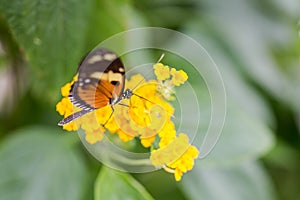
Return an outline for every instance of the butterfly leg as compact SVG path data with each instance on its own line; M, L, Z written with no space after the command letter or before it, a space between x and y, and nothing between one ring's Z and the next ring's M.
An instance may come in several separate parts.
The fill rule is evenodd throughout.
M105 129L105 126L107 123L111 118L114 112L114 108L112 104L111 107L112 111L109 117L105 123L101 125L104 127Z
M104 128L107 123L111 118L114 112L114 108L112 104L111 107L112 111L108 119L107 120L102 126L103 126ZM117 105L121 105L124 106L129 107L129 105L120 103Z

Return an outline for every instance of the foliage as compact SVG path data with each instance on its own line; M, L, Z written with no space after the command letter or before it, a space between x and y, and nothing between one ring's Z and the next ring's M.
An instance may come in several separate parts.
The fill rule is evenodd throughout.
M292 200L300 198L298 189L300 177L300 134L300 73L299 4L296 0L288 1L239 1L235 0L219 1L214 0L198 1L169 0L157 1L96 0L78 1L0 0L0 140L0 199L173 199L255 199L270 200L277 199ZM209 156L202 160L197 160L195 169L187 174L179 184L172 180L170 175L159 171L148 174L132 174L117 172L103 166L88 154L80 143L77 135L63 132L56 125L60 118L55 111L55 104L59 101L60 87L72 78L83 55L109 36L128 29L144 26L158 26L178 30L190 36L204 46L217 64L224 80L228 99L227 116L225 126L219 142ZM202 107L210 107L209 93L203 93L205 85L197 85L195 91ZM173 38L164 38L158 41L166 45L181 45L182 50L190 48ZM203 112L201 118L202 122L198 132L208 127L209 113ZM188 64L171 57L167 61L177 66ZM192 113L189 119L183 119L182 125L188 127L194 117ZM195 146L200 145L203 139L199 137L194 142ZM195 81L191 75L191 82Z

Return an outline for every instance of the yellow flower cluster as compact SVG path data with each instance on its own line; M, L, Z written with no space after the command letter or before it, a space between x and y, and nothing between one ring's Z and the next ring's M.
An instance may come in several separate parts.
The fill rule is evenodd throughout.
M152 151L150 158L154 166L164 166L166 170L175 169L173 170L175 177L176 181L180 181L181 179L182 174L192 169L194 165L194 161L198 156L199 152L198 152L197 148L189 144L189 140L186 134L180 133L179 136L174 138L168 145L161 147L157 150Z
M177 71L175 68L171 68L171 70L168 66L161 64L163 63L158 63L154 65L154 72L156 76L158 81L158 85L157 89L158 91L165 99L170 100L174 100L173 94L175 94L174 87L175 86L181 86L179 85L186 83L184 82L188 79L188 75L182 70Z
M161 63L158 63L153 66L157 80L146 81L143 76L139 75L132 76L126 83L126 88L133 90L133 96L129 99L124 99L121 104L114 105L114 113L109 105L89 113L63 126L64 129L69 131L81 129L85 130L86 135L85 137L86 141L92 144L102 140L106 128L112 134L117 134L122 141L128 141L138 137L145 148L151 147L152 150L150 159L155 166L163 166L169 169L171 168L177 182L181 179L182 174L192 169L194 162L198 155L198 150L189 144L188 137L184 134L176 135L175 125L171 120L174 113L174 109L165 99L170 100L175 92L173 87L183 84L188 78L187 74L182 70L177 71L176 69L167 67ZM71 86L77 79L76 75L72 82L62 87L61 91L63 98L56 106L56 110L65 117L80 110L72 104L68 97ZM139 85L142 81L145 84Z

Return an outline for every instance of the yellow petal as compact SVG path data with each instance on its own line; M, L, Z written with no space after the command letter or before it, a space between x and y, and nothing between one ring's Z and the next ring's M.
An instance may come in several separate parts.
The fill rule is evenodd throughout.
M154 72L157 78L157 80L163 80L161 81L168 79L170 76L170 71L169 67L164 65L161 63L157 63L152 67L154 68Z
M172 83L176 86L178 86L184 83L186 83L184 82L188 79L188 75L182 70L177 71L176 69L172 68L171 70L172 80L171 78Z

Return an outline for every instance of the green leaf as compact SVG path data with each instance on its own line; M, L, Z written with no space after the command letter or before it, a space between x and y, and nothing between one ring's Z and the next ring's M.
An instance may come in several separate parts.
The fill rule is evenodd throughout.
M274 137L272 133L266 125L257 120L246 115L242 112L229 108L227 114L226 121L223 130L219 139L216 145L209 155L201 161L203 166L210 167L216 167L238 165L244 162L258 158L265 154L273 147L274 143ZM198 147L203 141L200 137L195 139L195 143Z
M281 3L280 8L276 13L271 14L259 9L248 1L244 1L228 0L230 1L221 3L217 6L209 1L204 2L210 12L202 17L205 17L208 23L213 24L214 34L218 36L214 39L223 43L225 49L233 55L241 71L262 87L266 91L280 101L295 108L299 111L299 106L300 94L293 82L291 77L287 75L284 71L294 65L298 67L299 47L293 46L299 39L295 31L296 22L300 18L294 16L286 19L287 16L283 13L288 3ZM294 56L290 62L282 65L278 61L281 57L286 58L282 49L277 56L272 53L275 47L277 52L280 48L289 49L295 48ZM279 4L272 1L269 6L271 11L274 5L278 6ZM299 7L294 5L296 13L299 13ZM240 15L232 11L238 8ZM233 3L236 7L234 8L231 6ZM274 15L278 20L274 21ZM295 23L289 23L289 21L295 21ZM250 30L258 30L253 32Z
M206 138L206 148L209 146L213 147L216 141L216 144L210 153L205 158L201 160L201 167L220 167L238 165L246 161L255 159L263 155L273 147L274 143L274 136L268 127L260 120L255 118L244 111L239 109L236 105L231 102L227 107L225 123L220 136L218 140L210 135L207 132L211 117L210 110L211 112L210 98L203 87L197 86L197 90L195 90L200 108L200 118L198 130L196 132L196 136L189 133L193 132L190 127L194 128L197 127L196 119L199 119L199 113L195 112L195 107L196 103L191 100L194 98L185 99L184 106L181 102L181 109L182 109L189 113L188 117L183 117L181 120L180 132L187 133L193 145L197 146L200 151L200 158L203 151L203 143ZM177 96L185 97L190 95L183 87L177 90ZM218 124L212 120L211 122L211 126L218 126ZM174 110L180 110L178 107Z
M270 180L262 167L256 162L253 162L227 169L205 169L201 168L201 165L197 165L192 171L185 175L182 181L183 191L190 199L217 200L223 199L221 200L254 200L252 199L261 200L272 200L276 199L275 192Z
M88 21L89 25L87 31L86 41L87 43L87 49L91 49L95 47L98 43L106 40L118 33L128 30L128 29L146 26L146 23L143 17L139 14L138 10L133 7L131 1L126 0L122 0L102 1L92 0L92 8L90 17ZM114 50L118 50L122 49L126 45L132 43L129 37L125 39L129 41L124 40L118 41L116 45L112 47L110 46L106 47Z
M233 165L239 165L244 162L255 159L263 155L273 147L274 143L274 138L272 132L265 123L272 123L272 117L266 103L240 76L232 67L234 64L226 57L222 56L221 47L211 42L214 39L208 34L201 34L193 28L197 23L191 23L195 25L190 27L188 33L202 45L201 41L205 41L205 46L208 46L207 50L212 55L218 66L218 69L222 76L226 91L226 100L219 99L219 102L227 102L225 123L218 141L214 134L206 135L211 122L211 127L217 127L222 125L219 120L211 120L211 115L212 109L219 109L218 105L211 105L211 95L201 77L198 71L187 73L194 79L190 83L193 90L188 90L188 85L184 85L178 88L176 92L180 103L180 109L178 105L174 110L186 114L181 118L180 131L188 134L191 140L200 150L200 157L206 155L207 151L215 145L212 151L202 161L201 165L207 167L219 167ZM184 41L173 41L173 46L184 49L190 48L184 45ZM195 58L199 52L190 51ZM200 63L199 66L211 66L206 63ZM193 67L189 65L184 65L188 69ZM197 132L196 137L190 133ZM197 121L199 118L199 127L197 127ZM174 115L180 119L179 115ZM199 107L199 112L196 111Z
M104 39L105 39L126 29L126 24L128 20L128 16L125 15L124 10L129 6L127 1L120 0L122 1L93 1L92 14L89 21L90 25L88 28L88 46L93 49L97 43Z
M75 73L79 62L83 54L83 46L88 24L87 22L91 7L90 0L83 3L71 0L60 1L60 0L49 1L31 0L18 1L2 0L0 6L1 13L8 24L14 37L24 52L29 64L29 75L23 79L29 78L35 93L41 95L47 99L53 101L58 99L59 89L65 82L70 80Z
M112 169L106 167L102 167L95 184L95 199L98 200L106 199L113 200L123 199L123 200L139 199L154 200L151 196L140 183L139 183L129 174L123 172L119 172Z
M198 90L197 90L200 108L200 121L198 130L195 138L191 135L189 135L192 143L200 149L200 158L205 138L213 146L216 141L217 143L208 156L203 159L201 165L207 167L217 166L219 167L233 165L238 165L244 162L258 158L270 150L274 144L274 138L272 133L268 127L261 121L241 110L234 104L228 105L225 123L220 136L217 141L209 135L207 133L210 121L210 106L209 97L205 94L205 90L198 86ZM180 132L188 133L193 132L190 127L196 127L197 125L195 120L199 118L198 113L193 111L195 108L196 103L189 103L185 100L185 105L182 105L184 110L189 112L189 117L183 118L181 120ZM177 90L177 96L190 96L183 90ZM211 120L211 126L218 126L215 122ZM176 111L181 109L175 108Z
M51 129L47 127L32 127L17 131L10 137L2 141L0 148L0 200L20 199L25 200L54 200L63 200L68 199L77 200L81 200L87 188L89 173L83 161L82 157L78 153L74 147L74 139L75 135L68 137L61 131L57 129Z

